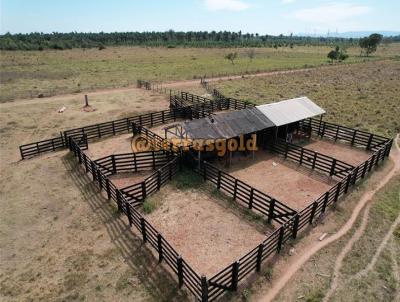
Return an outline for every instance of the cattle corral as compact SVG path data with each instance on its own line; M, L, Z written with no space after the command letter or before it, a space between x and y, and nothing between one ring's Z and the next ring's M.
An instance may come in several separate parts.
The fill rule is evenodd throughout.
M272 139L260 139L260 147L268 150L255 151L254 160L251 156L236 164L234 155L232 167L226 169L202 160L199 153L181 150L170 144L165 144L162 137L148 129L155 125L164 125L182 119L190 120L207 117L216 110L239 110L253 106L247 103L225 97L213 90L214 100L202 99L186 93L171 98L171 108L167 110L62 132L58 138L20 147L22 158L69 147L84 168L97 183L100 190L104 190L108 198L116 202L120 211L128 216L129 224L136 227L146 242L157 252L160 262L165 262L176 275L180 286L184 285L201 301L213 301L227 291L236 291L239 283L253 271L260 271L263 262L275 252L279 253L287 241L296 237L299 231L311 224L353 186L389 155L392 140L360 131L310 118L285 128L276 129L276 136ZM212 196L198 192L186 193L171 191L169 183L183 166L188 166L219 191L262 221L270 225L271 231L262 234L230 211L225 211ZM282 130L286 134L293 129L307 135L317 136L331 147L325 148L311 144L296 145L280 137ZM152 143L153 147L168 146L167 150L129 153L131 134L136 135L141 134ZM167 190L166 203L149 215L141 214L140 205L153 193L159 194ZM223 240L232 240L237 230L228 228L236 224L243 226L246 243L228 242ZM123 133L119 144L91 141ZM292 198L272 189L278 186L287 185L285 194L291 194ZM340 155L348 150L358 150L350 156L356 160L348 162L349 157ZM222 233L231 239L223 239L214 245L213 238ZM179 212L185 208L185 196L194 206L187 207L191 212ZM210 217L206 228L192 224L197 218L203 224ZM220 262L212 260L216 251L225 257ZM175 98L184 99L185 107L180 106ZM126 183L124 178L130 174L135 178ZM339 151L326 154L324 150L334 150L338 146ZM178 223L176 217L185 217L184 221ZM186 227L185 238L179 235ZM205 250L201 249L205 245L213 245ZM164 213L165 207L174 209ZM345 148L340 147L343 142L347 143ZM271 135L261 131L259 135ZM92 146L97 148L91 154ZM151 84L147 84L145 88L151 88ZM192 242L186 238L197 239ZM196 252L190 254L191 248ZM245 166L244 170L236 169Z

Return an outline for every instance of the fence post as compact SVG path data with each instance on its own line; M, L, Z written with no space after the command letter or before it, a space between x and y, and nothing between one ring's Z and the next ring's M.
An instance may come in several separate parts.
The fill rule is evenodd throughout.
M141 183L142 191L142 196L143 200L146 199L147 195L146 189L146 185L144 181Z
M364 165L361 177L364 178L368 167L368 161L367 161L363 163L365 164Z
M281 226L279 234L278 242L277 247L277 252L280 253L282 249L283 242L284 236L284 226Z
M141 231L144 244L145 243L147 242L147 238L146 229L145 221L143 217L140 218L141 227Z
M110 185L110 181L107 177L106 180L106 185L107 197L109 201L111 198L111 192Z
M131 210L130 205L126 200L125 202L125 206L127 210L127 214L130 227L131 225L132 227L133 221L132 222Z
M262 258L263 246L262 242L258 247L257 257L256 268L256 272L260 272L261 268Z
M377 155L377 159L375 165L376 167L378 165L380 156L381 154L382 149L380 148Z
M161 174L160 170L157 170L157 190L160 190L161 184Z
M251 209L252 209L253 200L254 190L252 187L250 191L250 196L248 208Z
M118 209L121 213L122 211L122 206L121 201L122 203L121 198L121 193L119 189L116 189L117 201Z
M84 153L83 155L83 159L84 157L83 163L84 161L85 172L87 173L89 169L88 168L88 162L87 157Z
M304 148L301 148L300 159L299 165L302 165L304 152Z
M335 205L339 197L342 184L342 182L339 182L337 188L335 195L334 202Z
M99 168L97 171L97 178L99 185L100 192L102 189L102 181L101 172Z
M299 219L299 217L300 219L299 214L296 214L295 218L294 219L293 231L292 236L293 239L296 239L298 231Z
M96 170L95 165L93 161L89 162L91 163L91 166L93 181L97 180L96 179Z
M337 125L336 133L335 135L335 139L334 139L336 143L338 137L339 131L339 125Z
M289 146L287 142L286 141L285 152L285 156L284 154L285 160L287 158Z
M372 144L373 134L370 134L367 145L366 150L370 150L371 142Z
M221 172L219 169L218 171L217 186L218 191L220 189L221 177Z
M358 172L359 170L359 166L357 166L354 171L354 175L352 183L354 185L356 183L357 179Z
M357 130L355 130L353 134L352 140L351 143L352 147L354 145L355 139L357 132Z
M234 188L233 195L233 199L236 200L237 190L237 183L238 181L235 177Z
M163 259L162 241L162 236L161 234L157 234L157 242L159 257L159 263L161 263ZM178 265L179 267L179 264Z
M110 156L112 157L112 162L113 174L116 174L117 170L116 168L115 155Z
M352 173L349 173L347 176L345 189L344 193L346 194L348 191L349 186L351 181L352 175Z
M323 123L322 133L321 134L321 138L323 138L325 133L326 124L325 120Z
M334 174L335 169L336 165L336 159L333 159L331 166L330 172L330 176L333 176Z
M321 213L325 213L326 207L328 202L329 196L329 192L328 190L325 194L323 205L322 210L321 208Z
M318 206L318 202L316 201L314 201L313 204L310 218L309 223L310 224L314 223L313 222L314 217Z
M374 154L373 154L369 167L368 172L370 172L372 168L376 155Z
M208 284L206 276L202 275L201 278L201 285L202 293L201 302L208 302Z
M232 268L231 290L234 291L236 291L238 286L238 279L239 265L240 265L239 261L237 261L233 263Z
M317 158L317 154L319 153L315 152L314 154L312 166L312 169L315 169L316 162Z
M181 288L183 286L184 282L183 283L184 279L183 273L184 275L183 268L183 260L180 254L177 258L177 269L179 288ZM207 287L208 289L208 286Z
M276 200L272 198L269 205L269 209L267 222L270 224L274 217L274 211Z

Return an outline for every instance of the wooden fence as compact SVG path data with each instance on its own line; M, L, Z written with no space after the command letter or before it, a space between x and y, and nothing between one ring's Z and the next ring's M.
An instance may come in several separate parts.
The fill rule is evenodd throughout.
M392 141L390 140L378 148L370 158L363 163L347 172L342 171L343 168L347 169L351 168L346 166L341 167L336 163L333 169L333 175L343 176L340 181L298 213L294 212L288 219L284 220L282 225L265 239L265 240L242 257L225 268L212 277L207 282L208 294L208 301L213 301L222 295L227 291L235 291L238 287L238 283L251 273L260 271L262 262L274 253L280 253L284 245L291 239L295 239L300 231L316 222L326 211L331 206L335 206L339 199L346 194L351 186L353 186L370 172L373 167L376 166L387 157ZM206 172L202 172L206 179L216 184L218 188L232 195L232 181L234 185L239 181L228 174L224 175L218 168L214 167L208 163L204 163L203 168ZM250 205L250 193L244 193L242 203ZM299 162L301 158L298 154L302 148L291 148L296 155L293 159ZM332 172L332 162L329 169L323 168L326 171ZM259 211L264 214L269 212L264 211ZM287 144L284 144L285 153ZM244 187L250 187L244 183ZM287 152L289 158L290 151ZM254 202L253 206L248 208L254 208Z
M168 266L177 276L179 287L186 286L199 301L207 301L207 297L206 277L198 275L170 244L141 214L136 208L138 203L130 201L128 196L116 188L116 187L99 166L86 155L78 144L72 136L69 147L78 159L80 164L84 165L85 171L91 173L94 181L97 181L100 190L106 190L108 199L116 202L119 210L127 216L130 226L134 225L140 233L144 243L148 243L150 247L154 249L158 255L158 261L166 263ZM156 172L145 180L148 191L148 193L153 192L169 179L169 175L175 173L177 169L177 157L160 169L160 173ZM168 176L165 178L165 171L167 171Z
M282 156L286 159L289 159L295 162L308 168L314 169L330 176L336 176L340 178L346 177L348 173L352 171L355 167L342 161L326 155L305 148L285 141L277 138L271 147L272 151Z
M352 146L359 146L371 151L377 151L381 146L390 141L390 139L364 131L343 126L323 121L319 119L310 118L302 121L301 126L309 127L318 136L322 138L326 138L331 139L335 141L340 141L348 143Z
M284 204L262 192L256 189L236 178L212 165L209 163L204 161L200 170L196 169L195 171L202 176L204 180L207 180L216 185L217 189L222 191L231 196L240 204L248 208L265 216L267 221L270 222L274 220L280 223L284 223L288 218L296 214L296 211L290 208Z
M20 146L20 153L22 159L39 155L40 153L55 151L64 149L68 147L68 137L79 137L84 134L87 135L87 139L90 141L101 138L108 137L124 133L127 133L132 130L131 125L134 123L140 125L151 127L174 121L184 118L190 118L188 111L180 108L175 108L151 113L134 116L102 123L90 125L61 132L59 137L49 139L24 145Z

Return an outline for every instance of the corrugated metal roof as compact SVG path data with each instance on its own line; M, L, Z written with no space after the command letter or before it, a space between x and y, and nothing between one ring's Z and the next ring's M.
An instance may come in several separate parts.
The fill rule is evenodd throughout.
M241 110L222 113L205 118L189 121L185 121L182 125L186 132L188 137L194 139L226 139L239 136L242 134L247 134L251 133L275 126L262 112L255 108L248 108Z
M277 126L279 126L299 121L308 118L323 114L326 112L324 110L313 102L307 97L300 97L273 103L256 106L263 114Z

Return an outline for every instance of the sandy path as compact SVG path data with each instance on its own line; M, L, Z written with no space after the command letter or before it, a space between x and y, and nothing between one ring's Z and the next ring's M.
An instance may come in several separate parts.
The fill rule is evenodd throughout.
M355 242L359 240L364 233L366 229L368 220L369 212L371 207L371 203L368 203L364 211L364 214L362 218L361 224L346 245L337 258L334 268L333 277L330 287L323 300L323 302L329 301L330 298L333 294L337 288L339 283L340 268L342 267L343 261L345 257L351 250Z
M324 240L325 241L318 242L313 246L309 248L304 248L305 252L296 259L293 259L293 262L283 276L273 282L272 287L265 296L263 296L259 301L272 301L280 291L286 284L302 266L304 264L316 253L323 248L333 242L339 239L351 230L360 213L376 193L396 174L400 171L400 149L398 145L399 135L398 133L395 144L396 148L390 155L394 162L394 165L388 173L378 184L375 188L364 193L349 219L338 232Z

